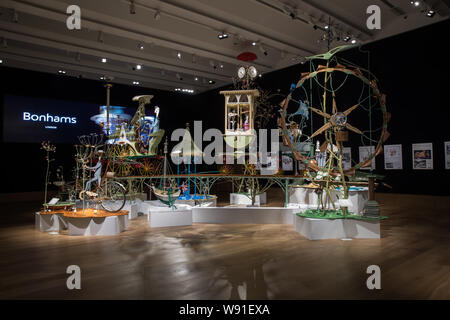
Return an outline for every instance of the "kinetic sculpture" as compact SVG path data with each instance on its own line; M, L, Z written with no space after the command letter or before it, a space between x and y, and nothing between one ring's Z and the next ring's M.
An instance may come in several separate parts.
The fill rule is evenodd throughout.
M347 199L349 185L358 183L348 181L358 174L357 170L370 166L372 159L382 152L382 145L389 136L387 125L390 119L390 115L386 109L386 96L380 92L376 78L367 70L358 67L352 64L339 61L335 54L345 47L336 48L325 54L310 57L310 72L302 73L301 78L297 84L292 84L289 95L279 104L282 108L280 122L283 138L283 142L291 151L295 160L303 162L310 172L309 176L320 191L325 193L325 198L322 204L322 215L325 215L326 204L330 202L335 210L332 194L336 186L342 186L343 190L342 198ZM349 142L350 138L359 138L362 144L374 147L374 151L365 160L344 169L343 164L343 151L345 144ZM313 138L323 137L323 142L314 155ZM360 121L356 126L351 119L353 114L358 112ZM325 60L325 65L318 64L317 68L314 63L317 59ZM357 96L354 92L355 86L359 86L362 90ZM311 133L309 136L304 133L309 122ZM348 213L346 206L341 206L341 210L344 215ZM364 130L357 128L360 124L365 126ZM378 121L378 126L373 125Z

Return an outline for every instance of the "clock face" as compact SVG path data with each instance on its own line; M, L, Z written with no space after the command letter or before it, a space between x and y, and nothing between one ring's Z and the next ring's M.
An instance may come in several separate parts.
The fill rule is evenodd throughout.
M241 80L245 75L246 71L244 67L240 67L238 70L238 76Z
M256 68L254 66L250 66L248 70L249 70L249 74L252 79L256 77L258 73L257 72Z

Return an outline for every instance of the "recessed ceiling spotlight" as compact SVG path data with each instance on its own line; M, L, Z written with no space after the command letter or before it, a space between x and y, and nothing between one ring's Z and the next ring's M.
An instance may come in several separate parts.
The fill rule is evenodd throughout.
M181 60L182 58L181 52L177 52L177 58Z
M228 38L228 34L224 32L223 32L219 34L218 37L220 40Z
M252 46L256 46L257 43L256 42L252 42Z
M58 73L61 74L66 74L66 71L61 69L62 70L58 70Z
M330 26L326 25L323 27L327 30L330 28L328 27Z
M159 20L161 16L160 13L160 12L158 9L155 13L154 18L155 20Z
M133 81L133 85L139 85L140 84L139 81Z
M346 42L350 41L351 37L350 36L347 36L342 40Z
M106 58L102 58L101 61L102 63L106 63L107 61L107 59Z
M357 42L354 38L352 41L351 39L351 43L354 44Z
M3 60L1 58L0 60L0 64L3 64Z
M141 42L140 44L139 42L138 47L140 50L144 50L144 46Z
M428 10L427 14L425 14L429 17L433 17L435 15L435 11L433 10Z
M420 6L420 1L410 1L411 4L416 7Z
M213 80L209 80L208 83L211 84L215 84L215 81Z
M100 80L105 80L105 78L106 77L102 76L101 75Z
M137 64L136 67L137 70L141 70L142 68L143 67L139 64Z
M222 64L220 64L220 68L223 69L224 67L224 65Z
M197 77L195 77L194 80L197 81L200 79Z

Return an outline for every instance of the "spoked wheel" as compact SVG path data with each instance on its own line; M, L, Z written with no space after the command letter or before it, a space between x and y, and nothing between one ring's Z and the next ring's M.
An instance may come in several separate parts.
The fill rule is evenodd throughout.
M106 211L111 212L118 212L124 207L126 199L126 191L124 187L119 183L115 181L107 181L103 187L100 195L98 196L102 199L101 201L101 205Z

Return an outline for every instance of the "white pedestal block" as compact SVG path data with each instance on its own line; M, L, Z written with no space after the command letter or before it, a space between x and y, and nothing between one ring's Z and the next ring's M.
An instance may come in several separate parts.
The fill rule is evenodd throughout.
M165 207L151 207L148 216L149 224L151 228L160 227L181 226L192 225L193 220L192 217L192 210L190 206L179 204L176 209Z
M364 208L368 201L368 191L367 189L365 190L358 190L356 191L350 190L348 195L348 199L350 202L349 211L360 215L363 213Z
M60 230L67 229L67 223L63 214L47 214L41 215L40 212L36 212L35 215L35 228L40 231L43 232L59 232Z
M76 218L66 217L67 222L68 226L68 234L73 236L78 235L86 236L93 235L115 235L120 233L124 231L128 228L128 215L123 215L119 216L102 217L94 218L96 217Z
M193 223L226 224L293 224L294 215L298 212L297 208L265 207L195 207L192 209L193 215Z
M230 205L242 204L243 205L251 205L251 198L248 196L244 194L236 193L231 193L230 196ZM267 196L266 192L263 193L255 196L255 205L262 205L267 203Z
M317 193L313 189L309 188L293 188L290 193L289 202L289 206L298 206L302 212L308 209L317 209L319 204L319 197ZM368 194L367 190L350 190L348 195L349 211L355 214L362 214L364 208L368 200ZM338 199L339 191L331 190L331 194L332 200L328 200L326 208L329 209L333 209L332 202L333 202L336 208L340 208ZM322 195L322 201L325 201L325 192Z
M132 220L137 218L138 216L138 210L139 206L137 200L127 200L122 210L125 210L129 212L128 215L129 220Z
M351 238L380 238L380 221L372 221L349 219L317 219L300 217L295 215L295 221L294 228L296 231L310 240L336 239Z

